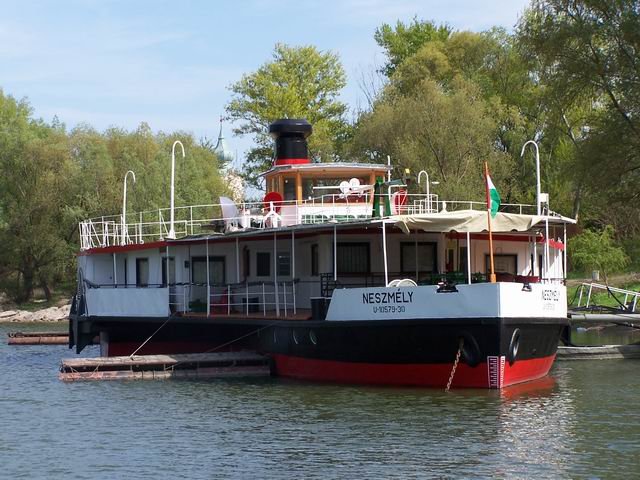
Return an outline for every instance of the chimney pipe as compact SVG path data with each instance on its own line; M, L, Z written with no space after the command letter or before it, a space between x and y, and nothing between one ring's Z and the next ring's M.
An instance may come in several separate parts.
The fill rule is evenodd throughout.
M312 134L312 126L304 119L278 119L269 126L269 132L275 140L275 153L274 166L296 164L306 164L311 163L308 154L307 138Z

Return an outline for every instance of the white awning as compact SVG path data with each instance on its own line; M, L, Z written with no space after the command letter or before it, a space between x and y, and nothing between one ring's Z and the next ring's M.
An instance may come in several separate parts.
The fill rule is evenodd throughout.
M458 211L411 215L401 215L390 217L389 221L407 233L413 230L422 230L428 232L448 232L452 231L476 233L488 231L487 212L476 210L462 210ZM547 218L550 225L575 224L575 220L560 216L541 216L505 213L499 212L491 221L492 231L497 233L514 232L526 232L537 226L543 226Z

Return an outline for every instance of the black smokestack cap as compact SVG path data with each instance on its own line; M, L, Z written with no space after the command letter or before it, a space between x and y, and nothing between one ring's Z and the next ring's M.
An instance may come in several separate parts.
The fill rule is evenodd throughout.
M296 164L310 163L306 138L312 134L312 126L304 119L278 119L269 126L269 132L275 140L275 165Z

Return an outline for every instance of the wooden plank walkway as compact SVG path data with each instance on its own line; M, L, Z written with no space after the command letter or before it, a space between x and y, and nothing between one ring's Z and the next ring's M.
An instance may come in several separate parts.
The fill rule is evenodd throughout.
M64 359L61 361L59 379L65 381L140 379L191 378L206 378L270 376L269 358L256 352L246 351L239 352L221 352L190 354L162 355L150 355Z

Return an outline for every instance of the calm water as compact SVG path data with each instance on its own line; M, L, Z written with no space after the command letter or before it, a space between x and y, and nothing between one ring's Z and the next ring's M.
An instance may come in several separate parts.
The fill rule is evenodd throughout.
M71 353L63 346L7 347L6 331L62 328L58 326L0 325L0 478L461 478L638 478L640 474L640 360L557 362L548 380L499 392L469 390L446 393L437 390L376 388L310 384L274 379L249 380L104 382L67 384L57 381L57 363ZM593 331L573 339L595 341ZM626 340L640 341L640 334L626 333Z

